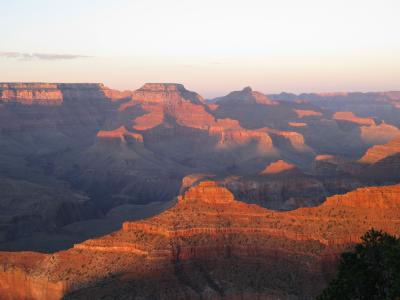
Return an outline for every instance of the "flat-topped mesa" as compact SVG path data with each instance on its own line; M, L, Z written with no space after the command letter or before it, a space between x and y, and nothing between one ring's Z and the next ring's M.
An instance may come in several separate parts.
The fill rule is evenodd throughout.
M132 99L137 101L151 103L161 103L170 104L184 102L190 102L196 104L204 104L204 99L200 95L194 92L187 90L182 84L170 83L147 83L139 89L134 91L132 95Z
M90 100L117 100L129 98L133 92L127 91L120 92L122 91L113 90L100 83L23 83L0 83L0 102L11 103L19 103L25 105L31 105L35 104L40 105L61 105L66 101L76 100L80 102Z
M329 197L321 206L322 207L334 206L335 207L350 207L354 208L379 209L400 209L400 185L392 185L394 186L372 187L360 188L353 191L349 193L342 195L337 195Z
M196 202L201 201L206 203L215 204L223 204L230 203L234 201L234 196L229 190L224 187L218 186L217 182L211 181L202 181L197 185L189 189L183 196L179 196L178 201L179 203L192 202Z
M296 109L294 110L298 117L298 118L313 117L318 117L322 116L322 113L317 111L312 110Z
M243 90L239 91L234 91L223 97L218 98L216 102L218 104L234 103L241 104L239 103L248 104L255 104L272 105L276 105L279 103L270 99L265 95L259 92L255 91L252 90L251 87L245 87Z
M12 102L19 103L26 105L40 104L45 105L61 105L63 101L63 95L57 84L47 83L0 83L0 102L4 102L8 103Z
M371 118L360 117L356 116L353 112L349 112L346 111L342 112L337 112L333 115L333 119L336 120L341 121L345 121L358 124L360 125L364 125L371 126L376 125L375 120Z

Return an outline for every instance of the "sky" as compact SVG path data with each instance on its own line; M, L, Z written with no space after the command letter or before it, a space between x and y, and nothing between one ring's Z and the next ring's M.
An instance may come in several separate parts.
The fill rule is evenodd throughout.
M214 97L249 86L264 93L291 92L373 91L400 90L400 1L396 0L227 0L106 0L87 1L77 0L0 0L0 26L1 30L0 47L0 82L18 81L41 82L102 82L110 87L118 89L136 89L146 82L178 82L206 97Z

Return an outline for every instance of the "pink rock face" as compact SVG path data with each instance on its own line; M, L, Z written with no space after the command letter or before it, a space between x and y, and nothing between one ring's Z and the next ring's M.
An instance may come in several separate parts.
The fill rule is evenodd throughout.
M368 145L370 146L378 144L384 144L389 142L397 137L400 137L400 130L396 127L392 125L386 124L384 122L378 125L362 126L360 127L362 140Z
M56 84L40 83L4 83L0 85L0 102L17 102L26 105L40 104L51 105L61 105L63 101L63 97L62 93Z
M245 103L251 104L274 105L278 105L279 103L270 99L265 95L259 92L255 91L252 90L251 87L247 87L240 91L235 91L223 97L219 98L217 102L222 104L225 103L231 102L232 103Z
M348 121L349 122L355 123L361 125L370 125L368 126L376 125L375 121L371 118L366 118L358 117L352 112L336 112L333 117L334 120Z
M182 84L168 83L147 83L139 89L132 92L132 101L125 104L121 106L120 110L124 110L129 107L135 105L135 103L161 103L167 105L174 105L179 104L182 102L190 102L196 104L203 104L204 100L201 96L194 92L186 90Z
M265 129L253 130L249 130L242 128L237 120L227 119L219 119L211 125L208 129L210 136L217 136L219 139L217 146L218 149L234 149L232 148L248 145L253 142L257 142L257 150L259 154L268 154L272 155L276 154L276 149L274 149L273 143L271 138Z
M137 133L130 132L124 127L122 126L118 128L117 129L108 131L102 130L97 133L97 137L103 139L120 139L121 142L126 143L126 137L128 137L132 138L138 142L143 143L143 137L142 135Z
M261 175L265 175L281 173L283 172L292 170L296 168L296 166L292 164L286 162L282 160L278 160L278 161L272 163L267 166L260 174Z
M289 122L288 125L294 127L306 127L307 125L306 123L300 122Z
M310 152L313 150L307 146L304 139L303 135L297 132L293 131L284 131L268 128L265 130L272 135L274 135L283 138L288 141L291 146L295 149L300 152Z
M294 110L299 118L309 117L318 116L322 116L322 113L320 112L315 111L311 110L306 110L296 109Z
M388 143L383 145L376 145L368 149L364 156L359 160L361 163L365 163L372 164L384 159L395 154L400 153L400 138L395 138L397 139L394 139Z

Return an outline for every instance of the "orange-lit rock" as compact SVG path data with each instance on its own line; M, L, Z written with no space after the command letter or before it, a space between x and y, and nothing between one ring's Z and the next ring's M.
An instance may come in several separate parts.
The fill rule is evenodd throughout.
M289 122L288 125L294 127L303 127L307 126L307 124L302 122Z
M392 125L386 124L384 122L378 125L362 126L360 127L362 140L368 145L384 144L389 142L397 137L400 137L400 130L396 127Z
M299 118L310 117L318 116L322 116L322 113L317 111L309 110L296 109L294 110Z
M214 296L219 290L243 300L240 290L270 297L279 289L281 297L289 297L294 287L298 296L308 298L315 296L326 284L325 276L333 271L330 265L335 256L350 244L358 241L364 232L372 227L394 234L400 234L400 185L358 189L347 194L328 198L324 204L314 208L303 208L288 212L277 212L236 201L230 192L211 181L206 181L190 189L179 198L175 206L157 216L141 221L124 223L121 230L109 235L78 244L72 249L53 254L17 253L0 253L0 292L7 299L23 299L34 294L37 299L54 299L67 292L73 300L88 297L104 297L112 289L115 296L122 297L134 293L143 297L174 299L183 295L190 299L197 297L187 293L186 282L196 283L197 295L203 295L205 299L212 299L205 292L210 288ZM15 284L22 297L12 298L9 284ZM262 282L247 281L246 278L265 278ZM181 281L180 273L185 274L186 281ZM239 273L234 272L232 268L239 268ZM217 284L209 287L210 280ZM167 293L164 286L172 288Z
M97 133L97 137L99 138L112 139L120 139L122 143L123 141L125 144L126 140L126 136L132 138L137 141L143 143L143 137L142 135L137 133L130 132L124 127L122 126L118 128L117 129L108 131L104 130L102 130Z
M292 170L296 168L295 165L289 163L282 160L278 160L268 165L260 174L263 175L273 174L280 173Z
M278 105L278 102L272 100L268 98L268 97L261 93L256 91L253 91L251 87L245 87L244 89L240 91L236 91L232 92L225 96L216 99L217 103L217 104L232 103L239 103L237 104L244 103L252 104L273 105Z
M57 84L43 83L0 83L0 102L16 102L27 105L37 104L56 105L61 105L63 101L63 96Z
M147 83L139 89L132 92L132 101L126 103L119 109L123 110L133 105L138 102L150 104L151 103L162 103L166 105L173 104L171 105L178 104L184 102L191 102L197 104L201 104L205 101L201 96L194 92L186 90L182 84L168 83Z
M400 153L400 138L395 138L397 139L394 139L388 143L383 145L376 145L368 149L366 153L364 155L359 161L363 163L367 163L370 164L375 163L388 157L394 155L398 153Z
M364 118L356 116L353 112L337 112L333 115L333 119L335 120L346 121L354 123L361 125L370 125L368 126L376 125L375 121L371 118Z

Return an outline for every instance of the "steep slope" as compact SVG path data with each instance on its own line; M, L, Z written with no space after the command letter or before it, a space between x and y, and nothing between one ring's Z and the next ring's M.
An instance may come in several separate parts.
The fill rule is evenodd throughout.
M394 139L386 144L382 145L376 145L368 149L366 153L364 155L359 161L362 163L369 163L367 164L375 163L388 157L396 154L400 153L400 137L395 139Z
M332 263L337 253L357 241L364 231L372 227L399 235L400 185L360 189L345 195L328 198L324 204L315 208L305 208L290 212L280 213L236 201L231 193L223 187L218 187L214 182L206 181L190 189L180 197L174 207L155 217L137 222L126 222L121 230L110 235L78 244L70 250L49 255L40 255L32 253L0 253L0 263L3 271L0 275L0 291L7 299L21 299L28 297L35 299L57 299L67 293L66 299L78 299L131 296L148 298L177 299L247 299L251 298L270 299L279 298L283 299L313 297L326 285L326 276L333 272Z

